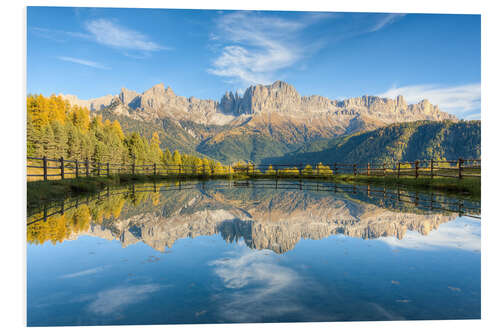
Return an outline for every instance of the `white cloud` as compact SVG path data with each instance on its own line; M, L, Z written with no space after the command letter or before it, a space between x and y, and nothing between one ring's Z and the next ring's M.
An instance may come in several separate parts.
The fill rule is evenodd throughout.
M69 278L73 278L78 277L91 275L100 272L105 269L105 266L101 266L99 267L98 267L81 271L69 274L64 275L59 278L62 278L64 279Z
M381 238L377 240L387 243L390 246L396 248L403 248L421 250L434 250L441 247L461 249L467 251L480 251L481 247L481 222L470 218L463 217L451 222L440 225L438 230L433 230L427 235L422 235L417 232L408 232L401 241L394 237Z
M381 16L375 16L379 19L374 21L373 26L368 29L369 32L373 32L377 31L390 24L405 16L407 14L385 14L387 15L382 14Z
M111 68L101 64L100 63L88 60L70 57L69 57L62 56L57 58L63 61L70 62L83 65L86 66L95 68L108 70L111 69Z
M218 30L218 34L211 34L211 41L225 40L229 43L220 48L220 53L208 71L216 75L238 80L246 84L268 83L272 82L274 71L290 66L296 62L303 56L300 46L293 42L294 38L293 34L305 27L304 23L287 20L277 17L263 16L253 13L237 12L220 16L216 25Z
M141 54L135 54L125 53L126 56L137 58L143 58L147 56L149 52L170 49L151 40L150 37L140 32L122 26L111 20L102 18L85 22L84 27L86 32L65 31L59 30L49 29L38 27L30 27L31 32L40 37L57 42L66 42L73 38L81 39L97 43L122 50L135 51Z
M108 46L124 49L143 51L157 51L165 48L155 42L151 41L149 37L139 32L124 27L105 19L98 19L86 22L85 27L87 31L91 33L96 42Z
M273 261L272 255L272 251L268 250L258 251L247 251L246 248L240 257L228 258L221 260L215 260L209 264L215 266L215 273L222 278L226 288L236 289L241 288L253 283L263 283L267 288L260 290L261 294L271 294L276 292L289 286L293 283L298 281L298 277L295 272L287 268L276 265Z
M89 304L88 309L91 312L101 315L108 315L116 312L131 304L142 302L144 300L150 295L160 289L160 285L156 284L145 284L143 285L139 285L113 288L98 293L97 297L93 302Z
M442 110L465 118L474 115L478 117L481 106L481 87L479 83L454 86L443 86L432 84L417 85L397 87L392 88L378 95L385 97L394 98L399 95L403 95L406 100L410 103L417 103L424 99L428 99L432 104L436 104Z
M218 54L207 72L226 78L236 83L251 84L268 84L278 78L282 79L282 75L279 71L293 66L302 60L329 44L358 35L377 31L394 22L405 15L399 14L370 14L353 16L339 13L310 13L292 14L286 19L281 16L266 15L256 12L236 12L228 14L221 14L216 22L216 32L209 33L210 48L215 49ZM336 21L325 30L321 30L321 34L312 34L308 38L301 33L314 24L319 23L326 20Z
M225 321L238 322L258 322L270 317L277 318L281 316L293 314L310 318L321 318L322 313L312 313L302 305L303 298L314 293L322 294L322 288L312 281L307 281L292 269L277 264L277 256L271 250L256 251L241 247L242 252L234 257L216 260L208 264L215 267L215 274L221 278L226 289L226 294L220 298L220 314Z
M61 31L53 30L44 28L36 27L32 27L31 26L30 31L39 37L41 37L52 41L59 42L65 42L67 38L66 33Z

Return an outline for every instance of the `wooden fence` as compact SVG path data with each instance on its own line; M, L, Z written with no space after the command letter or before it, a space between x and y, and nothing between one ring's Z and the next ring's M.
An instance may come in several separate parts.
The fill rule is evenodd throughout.
M202 166L190 166L174 164L124 164L92 162L87 159L83 161L61 159L53 159L45 157L28 157L27 170L28 181L73 178L96 176L109 176L116 174L190 177L195 176L216 176L245 175L255 177L311 178L320 177L325 177L342 174L362 175L369 176L419 177L448 177L461 179L481 176L481 159L463 159L442 161L438 160L424 160L409 162L397 162L390 164L376 164L372 163L362 164L355 163L351 164L339 163L310 165L300 164L264 164L254 165L250 164L234 166L231 171L215 170ZM33 173L33 169L42 171L40 173Z

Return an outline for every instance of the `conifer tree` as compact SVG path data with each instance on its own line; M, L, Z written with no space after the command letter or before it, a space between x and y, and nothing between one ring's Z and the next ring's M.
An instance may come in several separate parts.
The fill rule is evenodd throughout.
M182 164L181 155L178 150L175 150L172 159L172 163L175 169L175 172L178 173L182 173Z

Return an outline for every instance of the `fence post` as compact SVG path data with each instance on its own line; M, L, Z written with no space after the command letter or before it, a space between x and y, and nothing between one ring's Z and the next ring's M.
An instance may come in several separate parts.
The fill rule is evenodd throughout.
M97 176L100 176L101 163L99 162L97 162Z
M399 162L398 161L397 176L398 180L400 177L400 167L401 163Z
M180 178L181 172L181 166L179 163L178 171L178 175Z
M47 159L45 155L43 158L43 173L44 181L48 180L47 179Z
M86 175L86 177L89 177L89 163L88 156L85 161Z
M153 166L154 176L156 176L157 169L156 168L156 163L154 163Z
M418 178L418 171L419 165L419 161L417 161L419 160L415 161L415 178Z
M337 166L337 162L334 162L334 174L337 175L337 170L338 172Z
M75 174L76 178L79 178L79 161L77 160L75 160Z
M61 178L62 179L64 179L64 172L65 174L64 165L64 160L62 156L60 159Z
M135 161L133 161L132 166L132 175L135 175Z
M108 161L107 163L107 175L109 178L110 174L110 165Z
M356 166L358 165L354 164L353 165L353 173L355 177L357 174L357 170Z
M367 163L367 176L370 176L370 163Z
M462 167L463 161L460 157L458 160L458 176L460 180L462 177Z
M430 166L430 174L432 180L434 176L434 161L432 158L430 162L431 163ZM432 199L432 197L430 198ZM432 204L432 200L431 201Z

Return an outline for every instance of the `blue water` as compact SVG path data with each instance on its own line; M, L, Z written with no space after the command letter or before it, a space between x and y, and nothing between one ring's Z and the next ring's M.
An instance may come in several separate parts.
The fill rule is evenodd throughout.
M480 318L480 220L448 213L400 210L339 194L292 190L243 188L227 190L217 188L217 182L184 190L162 192L138 200L129 194L119 216L92 217L88 226L58 242L27 242L28 326L219 323L246 322L295 322Z

